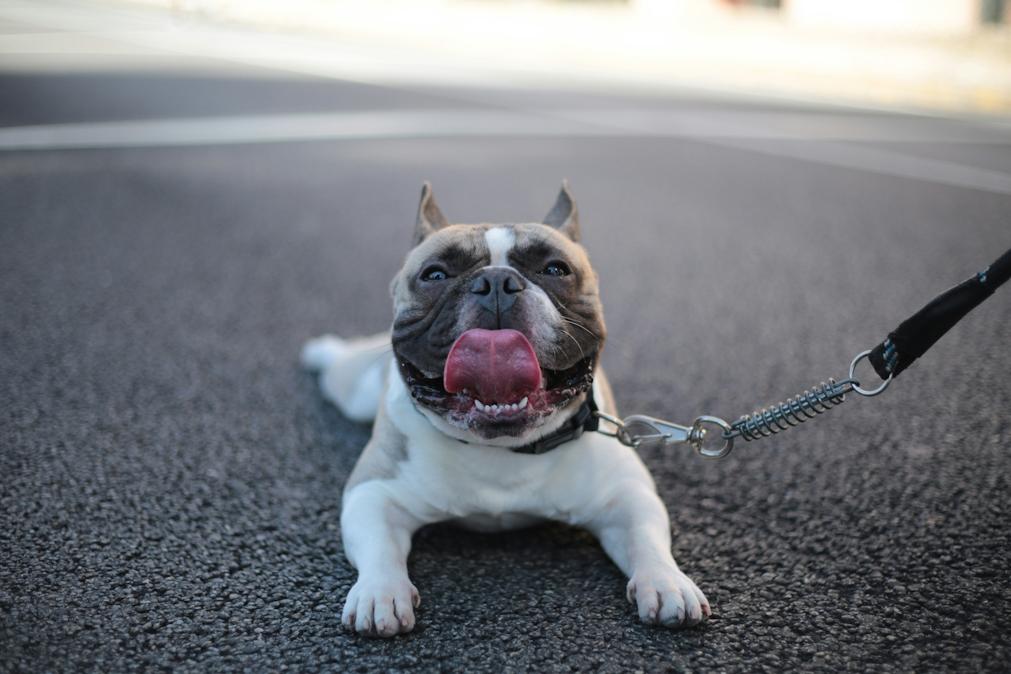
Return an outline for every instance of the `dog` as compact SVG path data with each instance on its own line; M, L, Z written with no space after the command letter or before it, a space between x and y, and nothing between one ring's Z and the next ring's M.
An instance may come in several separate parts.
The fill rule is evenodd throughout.
M712 613L708 600L672 557L669 517L648 471L636 453L613 437L595 431L598 411L616 416L612 393L599 361L606 334L596 274L581 243L577 206L566 181L543 223L451 225L436 203L429 183L424 184L418 209L413 247L391 285L395 316L390 333L349 340L330 335L308 341L300 354L304 367L320 373L321 392L353 421L374 421L373 432L343 491L341 525L346 556L359 573L341 611L343 626L365 635L387 637L412 631L421 596L408 575L407 561L413 533L426 524L447 521L481 531L499 531L552 519L590 530L616 565L629 577L625 593L643 623L672 627L698 624Z

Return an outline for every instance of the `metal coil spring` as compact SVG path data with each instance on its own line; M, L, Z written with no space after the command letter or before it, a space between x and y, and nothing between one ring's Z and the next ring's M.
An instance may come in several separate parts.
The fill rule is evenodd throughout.
M746 441L772 436L815 417L831 409L845 400L845 393L852 389L852 379L837 383L833 378L775 406L757 411L752 414L743 416L732 425L732 430L723 437L741 437Z

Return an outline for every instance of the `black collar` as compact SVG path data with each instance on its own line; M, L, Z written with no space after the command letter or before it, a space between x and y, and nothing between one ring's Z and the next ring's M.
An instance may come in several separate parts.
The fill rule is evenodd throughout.
M563 444L578 438L586 431L595 431L598 427L599 420L595 413L598 409L591 389L587 392L585 400L574 415L564 422L561 427L531 443L518 447L508 448L515 453L537 455L545 453L558 447Z

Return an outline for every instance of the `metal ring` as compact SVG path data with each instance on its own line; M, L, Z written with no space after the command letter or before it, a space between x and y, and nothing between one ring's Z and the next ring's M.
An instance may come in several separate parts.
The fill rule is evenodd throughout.
M624 430L624 424L622 420L606 413L598 411L594 411L594 416L603 421L609 422L614 425L615 429L614 431L608 431L597 427L597 432L604 435L621 439L621 435Z
M617 428L621 428L625 425L622 420L616 417L598 410L593 412L593 415L600 419L608 422L612 424Z
M724 420L718 417L703 415L695 419L692 426L692 437L691 444L700 455L709 458L721 458L730 453L734 445L734 438L725 436L732 431L732 426ZM724 433L724 443L719 449L707 449L704 444L704 436L705 430L702 426L707 423L715 425L722 429Z
M892 380L894 375L890 373L888 378L879 386L872 390L863 389L859 386L859 382L855 378L855 372L857 364L863 359L868 357L872 352L870 349L857 355L851 363L848 376L851 381L852 390L861 395L867 397L872 397L878 395L886 390Z

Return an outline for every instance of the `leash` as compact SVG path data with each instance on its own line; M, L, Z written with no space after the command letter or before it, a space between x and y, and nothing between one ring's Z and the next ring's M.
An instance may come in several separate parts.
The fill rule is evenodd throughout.
M742 416L732 424L719 417L706 415L697 417L689 427L645 415L633 415L621 419L596 410L596 417L612 426L614 430L598 428L593 430L616 438L625 445L636 448L652 443L665 447L685 443L690 445L701 455L710 458L720 458L730 454L738 437L747 442L772 436L816 417L844 402L846 393L854 392L863 397L874 397L884 392L894 380L967 314L991 295L1011 277L1011 250L1008 250L989 267L938 296L902 323L874 348L860 353L851 361L847 377L839 381L830 379L776 405ZM857 364L867 358L882 382L874 388L864 388L856 377ZM717 446L706 444L710 430L719 431L722 442Z

